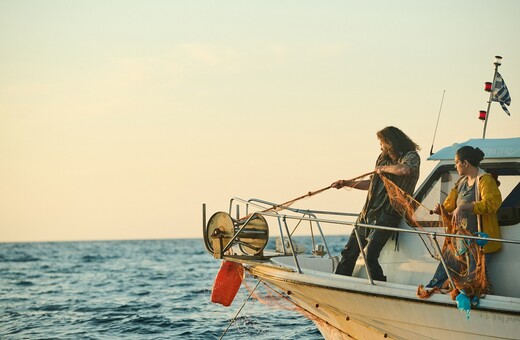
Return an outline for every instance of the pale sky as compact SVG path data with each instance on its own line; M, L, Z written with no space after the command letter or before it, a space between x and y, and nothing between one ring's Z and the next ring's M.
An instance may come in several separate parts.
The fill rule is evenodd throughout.
M520 137L520 0L356 1L196 1L42 1L0 0L0 242L172 238L201 237L201 203L208 205L208 214L227 210L230 197L259 198L280 203L327 186L337 179L351 178L372 170L380 148L375 133L389 124L399 127L422 147L422 179L435 164L427 161L442 97L445 93L434 149L482 136L483 123L477 118L479 110L486 110L488 97L483 83L492 80L494 55L504 57L499 69L512 95L509 118L497 103L492 103L486 138ZM366 193L333 189L302 202L300 207L359 212Z

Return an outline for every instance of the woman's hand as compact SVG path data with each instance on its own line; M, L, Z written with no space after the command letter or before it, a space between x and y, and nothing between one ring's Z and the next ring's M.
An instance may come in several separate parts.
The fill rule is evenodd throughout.
M452 223L455 224L460 227L462 226L461 223L464 216L465 218L465 213L473 213L474 203L473 201L472 203L468 203L457 206L455 210L453 211L452 216Z
M461 206L457 206L453 212L452 213L451 221L453 225L460 227L460 224L462 220L462 215L463 211L461 208Z

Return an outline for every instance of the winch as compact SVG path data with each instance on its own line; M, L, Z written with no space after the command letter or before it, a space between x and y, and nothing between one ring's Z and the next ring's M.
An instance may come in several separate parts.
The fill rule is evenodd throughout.
M215 212L209 219L204 228L204 239L207 250L216 258L220 258L234 246L238 246L243 255L254 256L263 256L263 250L267 244L269 237L269 231L266 219L260 213L254 213L242 219L233 219L227 212Z

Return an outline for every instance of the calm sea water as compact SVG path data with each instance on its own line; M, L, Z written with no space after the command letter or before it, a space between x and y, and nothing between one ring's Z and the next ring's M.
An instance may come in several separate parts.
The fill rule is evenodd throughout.
M260 302L256 299L246 300L250 292L243 285L230 308L210 302L212 285L221 262L213 259L206 251L201 239L173 240L33 243L0 243L0 339L219 339L229 325L223 339L322 339L321 335L312 322L291 308L290 304L283 301ZM337 237L330 246L337 254L345 242L345 238ZM246 277L245 285L253 289L257 281L251 277ZM235 321L231 322L245 301L244 306ZM307 239L302 238L300 242L305 243ZM262 292L262 284L257 292Z

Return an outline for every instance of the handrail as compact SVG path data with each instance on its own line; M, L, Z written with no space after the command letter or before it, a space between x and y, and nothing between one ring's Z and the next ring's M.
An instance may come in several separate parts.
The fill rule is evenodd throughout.
M301 209L288 207L284 207L278 204L260 199L253 198L246 201L249 202L253 202L264 203L262 204L268 205L274 208L278 207L282 207L286 210L292 211L297 213L308 214L325 214L330 215L347 216L356 217L360 214L356 213L350 213L331 211L312 210L306 209ZM244 200L237 198L233 198L236 200Z
M229 211L230 216L232 212L233 201L237 201L246 204L246 216L248 215L249 209L249 205L251 205L264 210L256 213L263 213L270 212L276 215L268 215L278 219L279 228L284 255L287 252L284 234L282 230L282 225L281 221L284 215L280 215L277 211L268 210L273 208L282 207L278 204L257 198L252 198L247 201L238 197L234 197L230 200ZM357 217L359 213L351 213L303 209L299 209L288 207L284 207L284 209L307 216L309 216L309 222L315 222L326 250L330 257L332 257L327 243L316 214L326 214L331 215ZM296 251L293 247L292 240L289 238L289 244L294 252ZM287 228L287 237L291 236ZM284 225L286 225L286 221L284 221ZM269 205L269 208L265 207Z
M482 240L505 243L520 244L520 240L509 240L505 239L493 238L474 236L454 234L439 232L433 232L393 227L380 226L346 221L342 221L326 219L317 218L316 220L308 218L296 216L286 215L280 215L285 217L288 219L309 220L318 221L324 223L343 225L347 225L355 227L355 225L365 227L371 229L375 229L391 231L395 231L418 234L432 236L438 236L453 237L470 239L475 240ZM273 216L270 212L257 212L260 214L267 216Z
M317 223L316 224L322 240L326 249L327 253L331 257L330 251L317 217L316 214L325 215L345 216L354 217L358 217L359 213L351 213L332 211L315 210L307 209L302 209L287 207L283 207L284 209L290 211L304 215L309 215L309 221ZM284 216L279 214L276 210L274 211L268 209L277 208L282 206L276 203L256 198L252 198L247 201L237 197L233 197L230 202L230 209L229 213L231 214L232 201L240 201L246 205L246 216L248 213L248 204L254 205L259 208L262 208L267 210L267 211L275 213L278 220L281 238L282 238L282 245L284 253L286 253L285 240L285 236L283 235L282 228L280 220ZM266 206L269 206L270 207L266 209ZM264 206L259 204L263 204ZM312 224L311 227L312 230Z
M446 260L444 258L439 244L438 243L437 236L454 237L473 240L481 240L505 243L520 244L520 240L510 240L494 238L475 236L463 235L438 232L432 232L394 227L380 226L355 222L341 221L317 218L318 217L309 218L298 216L294 216L283 214L284 221L287 219L310 220L318 222L342 225L349 225L354 227L355 234L360 250L361 256L363 257L365 269L367 273L367 277L370 284L374 284L366 259L366 257L358 232L358 227L364 227L370 229L384 230L391 231L396 231L421 235L426 235L432 238L440 255L440 260L447 274L448 278L454 288L454 282L447 268ZM262 215L269 216L273 216L268 212L261 212ZM297 262L296 262L299 274L301 273L301 269Z
M283 253L287 255L287 250L285 244L285 238L282 226L283 222L298 273L302 273L302 271L287 223L287 220L310 221L312 230L312 222L315 222L330 258L331 256L326 240L322 231L320 223L324 223L336 225L344 225L354 227L354 231L361 251L361 255L365 258L364 251L358 233L358 228L362 227L370 229L393 231L429 236L434 242L439 253L442 265L446 268L446 263L440 248L437 237L454 237L471 240L480 240L504 243L516 244L520 244L520 240L505 239L466 235L452 234L444 232L436 232L375 225L346 221L332 219L320 218L316 216L318 214L340 216L357 217L358 214L327 211L297 209L288 207L284 207L284 209L299 214L298 216L284 213L278 211L268 210L280 206L274 203L254 198L247 201L236 196L230 200L229 214L231 215L233 202L236 201L246 205L246 216L248 216L249 205L263 210L254 213L265 216L276 218L278 221L280 234L282 241ZM374 284L370 273L365 259L365 267L370 284ZM236 232L231 241L235 240L237 236L247 223L251 217L249 217L241 228ZM233 242L229 242L224 251L228 250L233 246ZM447 269L448 278L453 286L453 281ZM314 234L313 236L313 245L314 243Z

